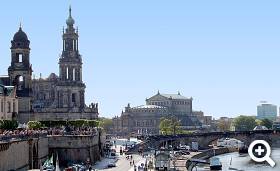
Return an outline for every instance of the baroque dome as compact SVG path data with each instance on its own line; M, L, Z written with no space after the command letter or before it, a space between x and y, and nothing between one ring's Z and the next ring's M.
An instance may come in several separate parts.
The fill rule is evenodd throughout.
M28 42L29 41L27 36L25 32L21 30L23 29L20 27L18 31L18 32L15 33L13 39L13 41L20 42Z

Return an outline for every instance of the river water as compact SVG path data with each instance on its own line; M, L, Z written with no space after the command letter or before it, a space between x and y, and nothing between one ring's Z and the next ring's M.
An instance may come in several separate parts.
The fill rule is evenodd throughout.
M223 171L234 171L232 170L241 171L280 171L280 147L279 149L277 148L278 149L273 149L272 152L271 158L273 159L276 164L274 168L271 167L267 162L261 163L256 163L252 161L249 155L244 156L240 156L237 152L220 155L216 156L216 157L220 158L220 160L222 164L223 167L222 168ZM207 169L207 166L198 166L197 169L197 171L209 171L209 165ZM196 171L196 168L194 168L193 171ZM232 160L231 165L230 164L230 160Z

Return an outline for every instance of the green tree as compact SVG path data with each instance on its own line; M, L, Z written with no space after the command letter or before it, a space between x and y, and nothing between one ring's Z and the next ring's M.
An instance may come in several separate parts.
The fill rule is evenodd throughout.
M171 120L170 120L166 118L161 118L160 122L159 127L161 134L167 135L170 134L171 130L171 126L170 128L171 124Z
M103 128L104 129L106 133L111 133L113 128L113 120L108 118L100 118L99 121L99 127Z
M85 125L86 126L94 127L98 127L99 125L99 121L95 120L86 120Z
M231 121L222 119L223 120L219 120L218 125L219 130L222 131L230 131L231 125L232 124Z
M261 126L262 125L262 121L258 119L255 120L255 121L258 126Z
M42 127L42 126L41 122L37 121L29 121L27 124L28 128L31 129L38 129Z
M173 118L168 119L170 118L161 118L159 126L160 132L165 135L169 135L174 134L172 135L178 134L182 134L183 132L181 125L181 122L175 118L171 117Z
M85 125L86 121L85 119L76 119L78 120L74 120L68 121L68 124L75 127L81 127Z
M175 119L177 118L172 117L171 120L171 127L173 135L178 134L182 134L183 131L182 130L181 124L180 120Z
M257 124L255 120L255 117L251 116L247 116L241 115L234 119L234 122L235 130L240 131L248 131L253 130L256 125L257 127Z
M273 124L273 121L266 118L261 120L261 125L267 127L269 129L271 129Z

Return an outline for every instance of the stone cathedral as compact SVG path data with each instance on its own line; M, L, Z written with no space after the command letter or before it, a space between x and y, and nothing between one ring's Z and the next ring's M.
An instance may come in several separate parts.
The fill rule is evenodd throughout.
M17 91L19 111L18 118L21 122L26 122L29 120L38 120L42 121L47 120L63 120L86 119L96 119L98 116L98 103L91 103L88 107L85 103L85 90L86 86L82 79L82 59L79 51L78 30L73 27L75 22L71 14L71 6L69 9L69 15L66 21L67 28L63 29L63 33L62 37L63 41L63 48L59 60L59 76L52 72L48 78L43 78L35 79L35 76L32 80L32 67L29 56L30 52L29 46L30 42L25 32L20 27L18 32L14 36L11 42L11 65L8 69L8 76L0 77L0 83L7 85L11 85L15 86Z

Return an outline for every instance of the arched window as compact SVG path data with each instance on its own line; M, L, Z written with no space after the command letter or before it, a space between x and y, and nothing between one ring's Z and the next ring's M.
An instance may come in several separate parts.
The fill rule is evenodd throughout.
M72 43L72 50L75 51L75 40L73 40Z
M7 103L8 107L7 108L7 113L11 113L11 102L9 100Z
M72 102L75 103L76 101L76 96L74 92L72 95Z
M23 62L23 59L22 54L18 54L18 62L21 63Z
M82 68L80 68L79 74L80 72L79 81L82 80Z
M77 80L76 79L76 71L74 67L73 69L73 81Z
M12 112L16 112L16 108L15 99L13 102L13 108Z
M4 110L4 102L5 101L1 100L1 112L5 111Z
M69 79L69 70L67 66L66 69L66 79Z
M24 80L23 76L18 76L18 81L17 85L18 83L17 87L18 85L18 90L22 90L24 87Z

